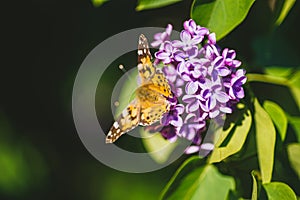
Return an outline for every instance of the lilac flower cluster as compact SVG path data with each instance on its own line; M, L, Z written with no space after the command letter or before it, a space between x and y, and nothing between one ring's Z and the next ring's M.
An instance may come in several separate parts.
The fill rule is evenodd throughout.
M160 123L164 126L161 130L162 136L171 141L175 141L177 137L183 137L189 140L193 143L186 153L192 153L198 151L203 147L201 133L206 130L206 123L208 119L217 119L228 113L232 113L232 106L244 97L244 91L242 87L246 80L245 71L237 68L241 65L240 61L235 59L236 55L235 51L227 48L222 50L217 46L216 41L215 33L210 33L208 29L200 26L191 19L183 23L184 28L180 34L180 40L171 40L172 26L168 25L164 33L157 33L154 37L153 47L157 47L160 49L155 54L155 64L162 62L164 65L163 70L171 86L172 91L177 99L172 104L170 112L164 115Z

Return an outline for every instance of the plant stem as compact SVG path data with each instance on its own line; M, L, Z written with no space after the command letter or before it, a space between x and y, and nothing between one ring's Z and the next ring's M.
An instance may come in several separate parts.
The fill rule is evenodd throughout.
M273 84L281 85L289 87L290 85L289 81L285 78L273 76L272 75L258 74L254 74L250 73L246 75L248 80L248 82L263 82Z

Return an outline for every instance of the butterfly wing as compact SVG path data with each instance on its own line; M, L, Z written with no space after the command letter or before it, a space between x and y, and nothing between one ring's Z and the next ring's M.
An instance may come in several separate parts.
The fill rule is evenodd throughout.
M145 36L141 35L139 39L138 52L138 66L139 74L141 81L141 87L137 91L137 96L140 100L141 103L140 120L139 124L145 126L150 125L159 120L160 120L163 114L169 111L170 104L167 98L171 98L173 95L169 84L164 74L160 68L157 68L152 64L151 59L152 57L149 48L148 42Z
M136 127L139 123L140 119L140 106L137 100L135 99L123 110L121 114L114 123L106 137L106 143L112 143L114 142L122 135Z
M150 125L158 121L162 118L163 114L169 111L170 107L170 105L169 101L165 98L161 96L158 96L158 101L154 103L153 102L149 102L147 103L151 105L149 106L144 106L145 103L140 104L142 105L140 113L140 120L139 125L146 126Z
M150 89L154 90L159 93L166 97L172 97L172 94L170 86L164 74L160 68L157 68L152 64L151 59L152 57L149 48L148 42L146 38L142 33L139 38L138 51L138 68L139 74L141 81L141 85L152 85Z
M146 38L142 33L139 38L138 47L138 52L137 50L138 56L138 66L139 76L141 80L141 85L145 84L147 82L152 78L155 73L155 68L152 63L151 61L152 57L150 52L148 42Z
M156 68L155 73L152 77L148 84L150 89L157 92L167 98L171 98L173 97L173 93L171 92L171 88L164 74L160 68Z
M106 143L112 143L118 139L122 135L136 127L138 124L145 126L150 125L159 120L160 120L163 114L169 111L170 105L169 101L166 99L172 97L172 93L169 84L162 71L154 66L151 61L152 56L151 55L146 37L142 33L139 38L138 49L138 66L139 76L141 80L141 86L137 90L137 98L126 107L119 118L115 121L108 134L106 138Z

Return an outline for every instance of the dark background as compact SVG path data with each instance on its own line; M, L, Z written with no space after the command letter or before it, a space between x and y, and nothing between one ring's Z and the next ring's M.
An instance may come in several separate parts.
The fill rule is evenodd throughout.
M139 12L135 10L136 2L127 0L121 1L111 1L96 9L89 0L65 1L48 1L32 0L30 1L11 1L1 5L1 41L2 57L0 79L1 91L0 106L0 199L152 199L156 199L161 191L184 158L180 159L172 165L158 171L144 174L128 174L111 169L103 165L89 154L78 137L72 118L71 101L73 82L80 65L89 52L102 41L109 37L122 31L138 27L151 26L164 27L171 22L176 30L180 30L183 22L189 18L190 8L192 1L186 1L163 8ZM220 41L220 46L234 48L244 63L244 67L251 71L261 71L261 66L272 65L297 66L299 62L299 31L297 22L299 18L299 2L297 2L284 23L277 29L270 28L272 13L265 4L260 1L255 4L246 20L226 38ZM103 123L107 130L114 120L111 111L98 114L106 117ZM111 71L112 78L106 84L109 91L121 75L120 71ZM97 104L110 101L110 96L103 95Z

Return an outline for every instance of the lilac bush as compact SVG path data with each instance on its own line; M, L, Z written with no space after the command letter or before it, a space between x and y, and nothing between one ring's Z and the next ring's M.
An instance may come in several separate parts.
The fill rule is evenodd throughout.
M217 44L215 34L210 32L207 28L199 26L191 19L183 23L184 28L180 34L180 40L171 40L170 36L172 32L172 25L169 24L164 33L157 33L154 37L154 41L151 45L160 49L155 53L155 64L164 63L163 71L171 86L172 91L174 94L175 98L170 100L172 104L170 112L164 115L161 121L163 127L160 131L163 137L173 142L179 137L185 138L191 141L192 145L185 151L188 153L193 153L203 149L212 149L213 145L202 144L202 133L207 129L207 121L210 119L219 119L232 112L234 105L244 97L243 85L246 81L245 70L239 69L241 62L236 59L236 51L226 48L222 50Z

